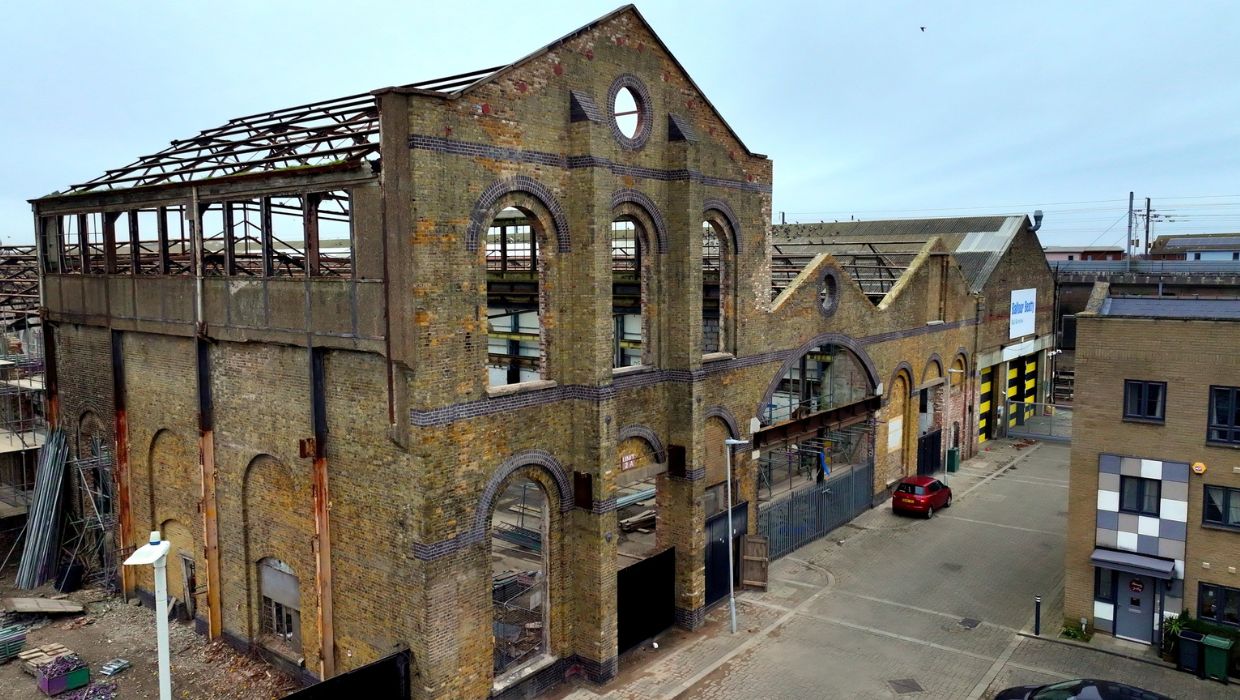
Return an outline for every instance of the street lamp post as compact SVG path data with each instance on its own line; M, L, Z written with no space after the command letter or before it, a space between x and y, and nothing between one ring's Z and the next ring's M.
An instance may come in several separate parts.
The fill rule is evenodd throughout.
M167 602L167 581L166 568L170 542L161 540L160 531L152 531L148 543L138 549L124 561L124 566L134 566L153 565L154 570L157 638L158 669L160 700L171 700L169 637Z
M724 440L726 467L727 535L728 563L728 580L730 623L731 634L735 634L737 629L734 587L732 501L732 470L731 449L734 445L746 445L750 441L730 438Z

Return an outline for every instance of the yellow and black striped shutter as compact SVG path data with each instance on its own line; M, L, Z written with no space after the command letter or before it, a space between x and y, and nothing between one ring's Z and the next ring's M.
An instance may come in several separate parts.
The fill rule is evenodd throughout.
M991 409L993 368L989 367L982 369L981 374L979 394L978 423L978 443L985 442L988 438L988 426Z
M1021 399L1021 391L1020 370L1022 366L1022 361L1018 359L1008 364L1006 391L1007 424L1009 429L1015 427L1018 423L1018 418L1021 414L1018 406L1015 402Z
M1024 358L1024 369L1023 378L1024 382L1023 401L1025 402L1024 411L1024 419L1027 420L1033 417L1035 410L1037 379L1037 355L1031 355Z

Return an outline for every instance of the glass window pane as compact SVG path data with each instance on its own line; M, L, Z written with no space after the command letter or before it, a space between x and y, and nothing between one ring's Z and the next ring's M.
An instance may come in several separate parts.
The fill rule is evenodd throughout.
M1123 510L1138 510L1140 503L1140 483L1138 479L1131 477L1121 477L1121 484L1120 507Z
M1125 414L1131 416L1139 415L1140 405L1140 398L1139 385L1135 382L1130 381L1125 383Z
M1230 423L1229 419L1232 415L1231 404L1231 394L1230 390L1223 388L1214 388L1212 397L1213 409L1211 416L1211 423L1217 425L1227 425Z
M1212 620L1216 619L1217 612L1216 607L1216 598L1217 590L1212 586L1205 586L1203 585L1200 590L1199 611L1199 617Z
M1228 509L1227 525L1240 526L1240 490L1229 490L1228 497Z
M1153 480L1142 480L1144 484L1144 500L1142 512L1146 513L1157 514L1159 511L1160 489L1160 482Z
M1151 384L1147 386L1146 409L1145 416L1152 418L1162 418L1162 386L1157 384Z
M1204 519L1209 522L1223 523L1224 498L1224 493L1223 489L1215 487L1206 487L1205 494Z
M1113 584L1114 571L1106 568L1097 568L1098 574L1096 581L1096 586L1095 597L1100 600L1107 601L1112 600L1114 587Z
M1229 624L1240 624L1240 590L1232 589L1226 589L1226 602L1222 614L1222 621Z

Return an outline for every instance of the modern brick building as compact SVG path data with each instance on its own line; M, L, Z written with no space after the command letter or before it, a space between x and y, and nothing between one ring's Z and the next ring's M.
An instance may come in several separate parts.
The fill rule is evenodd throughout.
M1096 284L1088 308L1077 316L1075 424L1070 473L1068 540L1066 550L1065 623L1085 619L1094 630L1141 642L1158 643L1162 618L1188 610L1193 616L1226 625L1240 625L1240 419L1240 298L1207 298L1122 296L1102 282Z
M998 217L986 237L928 231L875 286L842 253L773 260L769 235L772 163L741 141L635 9L626 6L507 66L240 118L66 191L33 200L43 275L50 413L61 426L114 446L120 546L130 548L154 528L173 542L172 592L208 634L262 649L274 659L320 679L353 669L406 646L412 651L417 698L531 694L576 670L599 682L615 675L622 651L672 624L694 629L726 589L727 550L718 530L732 455L739 532L769 531L773 505L815 483L815 469L861 485L847 517L903 476L936 465L951 442L973 450L981 367L1024 367L1049 335L1050 274L1027 219ZM125 588L150 596L150 577L126 572ZM759 449L725 453L724 438L750 439ZM1012 317L1012 289L1037 294Z

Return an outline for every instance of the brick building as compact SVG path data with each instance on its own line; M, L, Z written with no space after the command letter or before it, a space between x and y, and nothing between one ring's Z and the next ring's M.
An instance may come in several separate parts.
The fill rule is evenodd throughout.
M781 262L819 253L830 255L864 288L866 298L879 308L887 308L885 293L896 285L905 268L931 239L937 239L953 261L967 283L960 296L942 297L963 306L962 313L972 317L973 337L967 346L974 357L969 372L977 372L964 420L980 443L1007 432L1038 410L1031 405L1049 400L1048 354L1054 347L1053 321L1055 283L1036 234L1042 219L1038 211L1034 225L1024 216L888 220L779 225L772 228L773 254L778 278ZM961 446L964 456L972 455L974 440L952 435L949 443ZM914 328L918 319L905 317L901 325ZM1013 308L1019 299L1022 308L1013 320ZM933 295L926 301L932 305L943 301ZM1022 404L1019 411L1009 410L1012 403Z
M1162 617L1188 610L1193 616L1226 625L1240 625L1240 452L1240 299L1130 296L1114 293L1106 282L1097 283L1086 311L1077 315L1075 430L1071 456L1068 535L1065 559L1065 621L1084 619L1099 632L1157 644Z
M769 241L771 161L747 148L632 6L620 9L507 66L240 118L66 191L34 200L46 306L50 413L66 428L114 446L120 545L130 548L154 528L174 543L170 589L208 634L255 647L317 679L333 676L409 646L418 698L535 693L576 668L600 682L615 675L623 650L673 623L693 629L726 588L726 552L716 542L729 456L734 458L739 531L758 532L771 505L815 480L812 463L862 484L862 509L900 477L939 462L951 442L973 450L981 357L1009 364L1044 349L1050 306L1022 307L1025 332L1013 336L1009 288L1049 293L1049 273L1027 219L999 217L989 238L930 231L902 258L880 290L849 266L849 255L772 260ZM762 449L725 453L724 438L750 439ZM125 573L127 590L151 591L150 575ZM640 614L626 614L631 588L638 583Z

